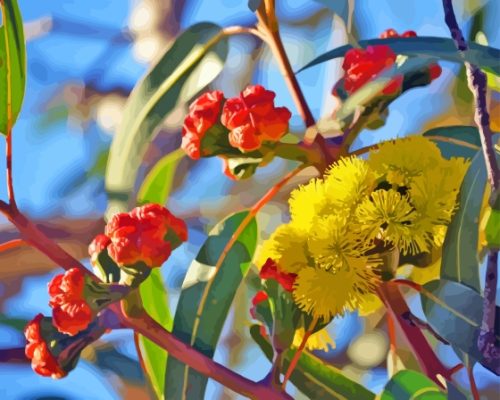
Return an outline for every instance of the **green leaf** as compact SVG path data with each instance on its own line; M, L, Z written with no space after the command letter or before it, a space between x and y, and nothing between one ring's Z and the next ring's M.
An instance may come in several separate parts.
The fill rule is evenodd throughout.
M442 279L432 281L423 286L421 293L422 306L428 322L436 332L450 343L454 348L462 351L470 356L472 360L480 362L496 374L500 374L500 366L488 365L485 361L477 345L483 313L483 297L468 287L459 283ZM500 340L500 333L496 324L495 331L498 340ZM500 309L496 307L496 316L500 319Z
M211 23L200 23L192 26L179 36L172 46L134 89L129 98L124 113L124 117L111 146L105 180L109 198L107 216L128 208L139 168L148 145L154 138L157 129L167 115L180 105L189 102L198 92L209 84L221 71L228 52L228 42L220 27Z
M434 57L453 62L462 63L466 61L493 72L500 76L500 65L497 60L500 58L500 50L487 46L483 46L473 42L469 44L470 49L462 55L457 50L454 41L451 39L436 37L413 37L411 38L395 38L363 40L359 42L360 47L365 48L369 46L384 44L389 46L396 53L410 56L429 57ZM329 51L319 56L298 71L300 72L311 67L336 58L343 57L346 52L353 47L350 45L345 45Z
M0 1L2 26L0 26L0 132L6 135L15 122L20 112L25 90L26 72L26 53L22 19L17 2L16 0L7 1ZM9 115L11 120L9 127Z
M479 151L473 160L464 178L459 195L459 208L448 228L444 242L441 269L441 278L462 283L480 293L479 266L479 260L477 255L478 241L478 222L487 178L483 154Z
M165 204L171 189L173 179L178 162L184 154L180 149L163 157L152 169L144 180L139 191L137 200L138 204L152 203ZM150 316L168 330L172 329L173 321L168 304L168 298L160 270L157 268L152 270L150 275L140 286L140 294L143 306ZM163 397L167 359L168 355L165 350L142 335L138 335L139 348L146 372L158 398Z
M213 357L217 343L229 310L237 289L248 271L257 244L257 224L253 217L248 225L244 228L234 244L226 254L217 273L215 267L218 260L227 244L241 224L248 216L248 211L243 211L232 215L221 222L212 230L189 269L184 280L181 294L174 319L173 333L179 338L209 357ZM165 396L166 400L175 399L203 399L207 378L190 369L184 364L172 358L168 361L165 379Z
M487 221L485 229L485 236L488 246L492 248L500 248L500 210L492 209Z
M380 396L380 400L446 400L447 396L442 392L434 382L424 375L418 372L410 370L403 370L394 375L390 381L386 385Z
M298 389L311 399L334 400L344 400L348 399L365 400L370 400L375 399L375 395L363 386L351 380L343 375L341 371L319 359L311 354L303 352L299 360L295 369L291 375L290 380ZM259 325L252 325L250 329L250 333L255 342L257 343L267 358L271 361L273 357L273 349L268 339L262 336ZM295 353L295 351L290 350L285 354L284 365L284 371L288 368L290 361Z
M447 126L445 127L440 127L429 130L424 133L423 136L428 137L436 143L440 149L442 156L448 159L452 157L456 157L473 158L481 147L480 137L477 127L469 126Z
M185 153L180 148L168 154L158 161L145 178L142 184L137 196L139 204L144 204L149 202L153 202L161 204L165 203L171 190L177 165Z

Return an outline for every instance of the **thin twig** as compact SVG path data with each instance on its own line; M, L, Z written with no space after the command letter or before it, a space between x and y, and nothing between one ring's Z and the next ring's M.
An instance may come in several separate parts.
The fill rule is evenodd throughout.
M480 400L480 396L475 380L473 373L473 367L471 366L467 368L467 372L470 384L470 389L474 400Z
M12 133L11 128L9 122L9 128L7 133L6 142L6 170L7 190L9 202L12 208L17 209L17 206L14 193L13 180L12 156Z
M500 171L497 163L492 140L492 131L490 125L490 116L487 108L486 89L486 75L479 67L468 62L464 62L467 74L468 86L474 97L475 107L474 120L478 128L489 182L491 186L491 195L489 201L492 208L498 207L498 201L500 197ZM494 332L498 267L497 263L498 249L491 249L488 254L487 271L485 284L482 323L477 345L480 350L489 361L500 359L500 350L497 346ZM457 22L453 7L452 0L443 0L443 5L446 23L455 42L457 48L462 54L468 51L468 45Z
M314 331L319 320L320 319L316 316L311 322L307 330L304 334L304 336L291 361L284 377L282 385L282 389L284 390L286 389L286 385L288 381L296 367L301 355L304 350L308 340Z
M28 243L21 239L14 239L7 242L0 244L0 253L5 251L17 248L23 246L28 245L26 244Z
M269 190L250 210L233 234L225 246L214 267L214 276L218 273L226 256L239 237L247 226L264 205L268 203L281 189L285 184L308 165L302 164L290 172L280 181ZM195 341L202 313L208 297L208 293L214 280L213 277L208 283L200 300L195 321L194 321L191 341L191 345L193 345Z
M223 34L229 36L243 34L249 34L257 37L266 43L267 39L267 38L265 34L256 28L254 27L235 26L231 26L229 27L223 28Z

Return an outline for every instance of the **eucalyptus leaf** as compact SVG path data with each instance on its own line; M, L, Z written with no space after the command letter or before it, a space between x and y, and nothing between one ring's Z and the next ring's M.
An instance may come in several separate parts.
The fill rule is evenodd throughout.
M479 362L496 374L500 374L500 365L488 363L478 348L478 340L483 312L483 297L470 288L460 283L442 279L432 281L424 285L421 294L421 300L424 313L428 322L434 330L455 348L462 351L470 356L471 360ZM496 341L500 341L499 322L495 327ZM496 320L500 321L500 308L496 307Z
M13 126L20 112L24 96L26 79L26 53L22 19L18 5L16 0L0 1L1 17L2 24L0 27L0 132L7 136L9 115L10 113L10 129Z
M375 395L363 386L343 375L341 371L305 351L301 355L296 367L291 375L290 380L299 390L311 399L334 400L344 400L348 399L365 400L371 400L375 399ZM250 329L250 333L255 342L257 343L270 362L273 357L273 349L268 339L262 335L259 325L252 325ZM288 368L290 362L295 352L290 350L285 354L284 365L284 371Z
M184 280L181 293L174 318L173 333L182 340L209 357L213 357L222 329L237 289L248 271L257 244L257 225L253 216L249 223L238 236L236 241L229 249L228 253L223 256L223 251L241 224L248 216L248 212L244 211L232 215L221 222L212 230L189 269ZM165 396L166 400L177 399L203 399L207 381L206 377L198 373L176 359L169 358L165 379ZM218 271L216 271L216 263L222 255L223 260Z
M446 158L456 157L473 158L481 147L480 137L477 127L473 126L446 126L436 128L426 131L423 135L424 137L428 137L435 142L440 149L442 155ZM455 141L465 142L463 145Z
M410 370L404 370L395 374L386 385L380 395L380 400L446 400L447 397L434 382L424 375L418 372Z
M214 79L222 70L228 51L228 42L220 27L211 23L199 23L189 28L177 38L171 47L133 90L128 100L123 114L124 118L112 142L105 179L105 183L109 198L107 217L128 208L139 168L147 148L165 117L176 108L188 102Z
M448 38L419 36L421 37L401 38L373 39L360 41L359 46L363 48L375 45L388 45L395 53L409 56L426 57L432 57L454 62L461 63L465 61L469 62L494 73L500 76L500 64L497 62L500 57L500 50L492 47L480 45L476 43L470 43L468 51L463 54L459 53L453 40ZM329 51L317 57L298 71L299 72L327 61L344 56L346 52L354 47L348 44Z

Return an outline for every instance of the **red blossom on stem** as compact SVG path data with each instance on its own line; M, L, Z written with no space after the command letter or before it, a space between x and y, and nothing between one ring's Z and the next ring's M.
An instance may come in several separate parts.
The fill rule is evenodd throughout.
M84 291L85 287L85 277L82 271L76 268L72 268L63 274L56 275L48 284L48 290L50 297L49 305L53 308L53 325L61 332L70 335L75 335L86 328L94 318L94 314L91 308L85 299Z
M252 305L253 305L250 310L250 315L251 313L252 318L256 319L256 307L261 303L268 300L268 295L265 291L261 290L262 291L257 292L253 298L252 299Z
M90 244L88 250L92 265L96 265L97 259L97 258L102 251L104 251L111 242L110 238L107 236L103 234L98 234L93 240Z
M261 279L273 279L277 281L283 288L285 290L292 293L295 280L298 274L288 273L284 272L280 270L278 265L275 261L270 258L269 257L262 267L259 275Z
M57 379L62 378L68 374L62 369L57 360L52 354L47 344L41 334L41 330L40 323L43 318L43 314L38 314L33 320L28 323L24 331L24 334L27 341L25 352L27 358L31 360L32 369L40 375L50 377Z
M157 204L149 204L136 208L129 213L120 213L113 216L105 228L105 232L111 242L108 246L108 252L111 258L120 266L127 266L142 262L151 268L161 266L169 257L172 251L178 244L187 240L187 227L184 221L175 217L164 207Z
M186 116L182 130L182 142L181 146L188 156L195 160L200 158L202 154L201 142L206 133L211 127L215 125L218 120L224 98L222 91L212 91L205 93L199 97L190 105L188 115Z
M274 107L274 99L276 95L273 91L266 90L262 85L253 85L247 87L238 97L232 98L227 100L223 108L221 119L222 124L230 130L229 137L229 144L243 152L247 152L256 150L261 146L262 142L268 141L273 142L277 141L287 132L289 119L291 118L291 112L285 107Z

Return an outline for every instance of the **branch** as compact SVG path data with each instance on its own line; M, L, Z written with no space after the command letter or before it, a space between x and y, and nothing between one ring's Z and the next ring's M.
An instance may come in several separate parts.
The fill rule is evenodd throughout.
M415 325L408 322L407 316L411 313L403 297L399 291L397 284L390 282L384 282L377 290L379 296L385 305L391 317L395 319L406 338L421 367L423 372L431 379L440 386L443 387L443 383L438 378L439 374L447 380L451 378L450 372L441 362L437 357L419 328Z
M490 204L493 209L497 207L500 194L500 174L492 141L492 133L490 125L490 118L487 107L486 92L486 75L475 65L465 62L468 85L473 95L475 103L475 110L474 119L479 131L488 177L491 188ZM498 250L490 250L488 257L487 270L484 294L483 315L480 333L477 346L487 359L491 361L500 358L500 351L496 343L494 332L498 266L497 264ZM443 0L443 5L446 23L455 42L457 49L462 53L468 51L468 45L457 22L453 8L452 0Z
M141 334L166 350L172 356L202 374L217 381L235 392L253 399L286 400L291 400L290 396L266 385L252 381L219 364L208 357L202 354L176 337L171 333L167 331L147 314L143 314L140 318L127 317L122 314L122 324L127 327Z

